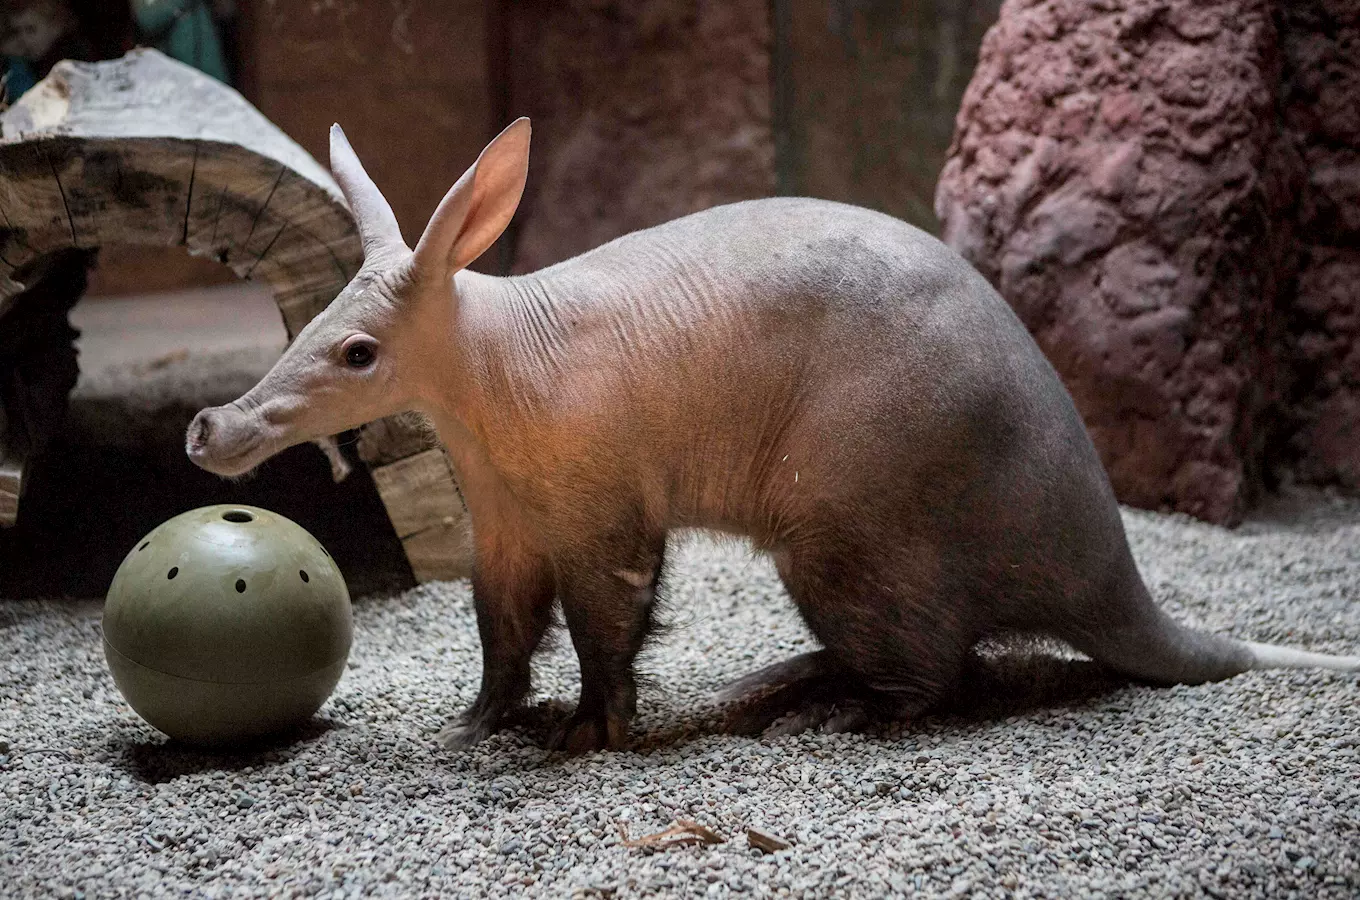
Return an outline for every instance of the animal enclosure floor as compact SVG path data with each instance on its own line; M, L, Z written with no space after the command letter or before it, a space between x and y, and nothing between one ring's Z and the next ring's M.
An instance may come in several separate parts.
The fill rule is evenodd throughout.
M71 323L82 333L78 343L80 367L87 381L108 367L136 363L152 363L196 353L217 354L243 350L260 350L275 358L283 351L288 338L277 306L267 289L257 283L243 282L236 284L159 293L82 299L71 311Z
M104 666L96 601L0 601L0 890L6 897L223 896L876 896L894 890L926 896L1355 897L1360 884L1360 677L1314 672L1251 673L1221 684L1164 689L1105 684L1072 662L997 663L970 711L861 735L812 735L768 741L718 734L710 693L725 681L809 646L769 567L733 546L695 542L676 555L667 616L672 625L644 660L637 751L562 759L538 749L541 726L497 736L469 753L445 752L432 734L474 696L481 665L468 588L464 583L435 584L356 600L357 631L351 666L315 726L299 738L250 752L211 756L167 744L123 705ZM1150 513L1126 513L1138 559L1156 596L1178 617L1239 636L1343 653L1360 646L1360 503L1311 495L1282 502L1234 532ZM727 838L727 843L647 852L620 844L619 823L634 837L663 830L679 817L696 820ZM560 640L538 665L538 697L571 699L577 683L569 642ZM747 847L747 826L790 840L792 848L767 857Z

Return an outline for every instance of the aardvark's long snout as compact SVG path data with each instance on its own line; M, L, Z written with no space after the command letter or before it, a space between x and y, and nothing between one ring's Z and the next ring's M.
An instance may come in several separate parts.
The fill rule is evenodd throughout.
M260 416L239 406L239 401L228 405L204 409L191 421L186 434L186 453L196 465L212 473L230 477L248 472L270 455L267 449L267 430Z

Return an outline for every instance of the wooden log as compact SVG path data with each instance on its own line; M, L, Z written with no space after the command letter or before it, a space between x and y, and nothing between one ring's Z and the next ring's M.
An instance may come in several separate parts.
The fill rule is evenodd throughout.
M22 283L25 267L40 256L61 248L128 244L184 247L189 253L223 262L239 276L269 283L293 335L337 294L363 262L356 230L336 184L316 161L230 88L153 50L140 50L104 63L63 62L0 117L0 265L12 282ZM13 295L14 287L0 284L0 297Z
M452 469L442 448L434 448L372 470L373 477L393 525L404 547L416 578L421 581L467 577L471 574L473 556L471 527L466 508L454 481Z
M21 293L42 281L56 256L113 245L178 247L229 266L239 277L268 283L290 336L294 336L347 285L363 261L356 228L342 195L327 171L233 89L154 50L135 50L120 59L97 63L62 62L0 117L0 346L19 340ZM361 435L362 451L419 579L467 575L471 533L450 465L425 430L402 417L366 426ZM31 440L14 429L24 407L0 392L0 525L13 525Z
M78 333L70 326L67 314L84 292L93 252L66 248L43 257L35 266L42 274L32 288L14 296L0 324L0 527L16 523L27 462L43 451L64 419L68 396L78 378L77 353L73 343Z
M372 467L382 466L438 446L438 441L432 427L419 415L410 414L402 416L396 416L368 424L361 432L357 445L360 458Z
M17 517L20 497L22 492L24 471L24 461L16 456L11 456L3 442L0 440L0 523L12 525Z

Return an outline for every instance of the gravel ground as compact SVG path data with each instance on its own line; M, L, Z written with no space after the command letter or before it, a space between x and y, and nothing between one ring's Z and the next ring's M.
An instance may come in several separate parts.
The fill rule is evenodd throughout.
M7 896L571 896L710 895L876 896L890 891L932 896L1354 897L1360 894L1360 678L1311 672L1252 673L1219 685L1161 690L1105 683L1076 662L996 659L970 705L911 725L862 735L811 735L767 741L722 735L709 696L724 681L806 648L808 640L767 564L734 545L695 541L676 555L668 614L672 626L646 655L637 751L560 759L537 748L541 727L499 735L470 753L443 752L431 734L474 696L480 657L466 584L437 584L356 600L357 633L351 666L313 729L290 742L238 755L206 755L166 744L121 702L101 658L97 602L0 602L0 894ZM1154 513L1126 513L1137 556L1157 597L1180 617L1240 636L1344 653L1360 645L1360 502L1297 494L1232 532ZM649 851L621 846L617 822L633 836L662 830L678 818L694 819L729 839L724 844ZM568 642L561 640L539 663L538 697L571 699L577 678ZM790 840L792 848L767 856L747 846L748 825Z

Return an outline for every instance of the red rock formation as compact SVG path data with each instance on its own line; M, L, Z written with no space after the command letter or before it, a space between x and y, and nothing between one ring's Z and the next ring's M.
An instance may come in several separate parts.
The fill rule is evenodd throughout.
M1325 137L1357 119L1356 84L1333 98L1334 83L1307 72L1356 71L1357 42L1330 28L1298 45L1290 22L1307 17L1297 10L1279 16L1270 0L1010 0L983 45L981 61L965 98L936 198L945 238L985 273L1016 309L1061 372L1081 409L1122 500L1142 507L1178 509L1215 522L1235 522L1259 485L1267 447L1280 444L1280 402L1290 382L1284 308L1293 298L1296 269L1303 258L1299 312L1289 323L1304 357L1333 373L1348 350L1355 360L1356 303L1343 270L1356 262L1343 247L1360 217L1354 130L1335 141ZM1360 464L1352 435L1360 410L1353 367L1334 390L1308 390L1309 459L1323 469L1345 456ZM1289 131L1280 129L1278 103L1283 84L1293 85ZM1304 3L1325 18L1328 0ZM1288 26L1282 43L1277 19Z
M769 78L769 15L766 0L739 0L698 4L677 0L528 0L506 5L511 112L533 117L535 136L529 185L518 230L514 269L525 272L579 253L624 233L722 203L771 194L774 187Z

